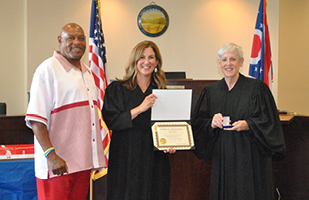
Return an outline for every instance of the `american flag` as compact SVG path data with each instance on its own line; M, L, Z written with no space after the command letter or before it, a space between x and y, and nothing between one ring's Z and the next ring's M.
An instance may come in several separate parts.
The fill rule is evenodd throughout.
M98 91L99 95L98 104L99 113L101 120L101 133L103 141L102 140L103 145L106 162L107 166L108 166L109 152L109 148L111 133L108 129L102 117L101 112L104 100L104 96L105 90L108 84L107 82L105 65L106 67L106 51L104 41L104 37L102 29L101 15L100 8L100 0L93 0L92 3L91 17L90 26L89 51L89 66L93 73L94 78ZM107 174L108 167L103 169L94 173L92 177L95 180Z
M270 87L271 83L273 79L273 73L271 57L271 52L269 32L268 28L266 10L267 0L261 0L260 3L257 18L254 37L253 42L251 57L249 72L249 76L262 80Z

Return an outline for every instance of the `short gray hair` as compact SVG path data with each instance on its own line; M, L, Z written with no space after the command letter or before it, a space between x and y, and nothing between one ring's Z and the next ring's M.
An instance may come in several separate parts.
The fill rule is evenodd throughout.
M243 51L241 47L233 43L228 43L226 44L222 47L221 48L218 52L217 55L219 60L221 61L221 59L224 54L232 52L236 52L239 60L241 60L243 57Z

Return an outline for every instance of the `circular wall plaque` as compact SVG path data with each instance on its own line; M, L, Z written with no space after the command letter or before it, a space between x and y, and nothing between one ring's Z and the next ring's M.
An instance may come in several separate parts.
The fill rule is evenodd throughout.
M161 35L167 30L169 23L169 19L168 15L165 10L161 7L157 5L150 5L145 7L140 11L137 21L138 25L138 26L141 32L146 35L152 37L156 37Z

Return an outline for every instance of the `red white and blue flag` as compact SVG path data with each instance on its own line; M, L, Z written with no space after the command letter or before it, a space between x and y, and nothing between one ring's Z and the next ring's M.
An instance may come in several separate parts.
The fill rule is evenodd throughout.
M271 52L269 32L268 28L266 10L266 0L261 0L260 2L259 11L257 17L257 18L254 37L253 42L251 57L249 72L249 76L255 78L259 79L263 81L270 87L271 83L273 79L273 73L271 57Z
M104 35L102 29L101 15L100 8L100 0L93 0L92 3L91 16L90 27L89 50L89 66L93 73L94 78L98 91L99 96L98 103L98 111L100 116L101 124L101 132L102 140L104 151L105 159L108 167L109 151L109 147L110 143L111 133L108 129L103 119L101 112L104 100L104 96L105 90L108 84L106 76L106 51L104 39ZM95 180L107 174L107 168L95 172L91 178Z

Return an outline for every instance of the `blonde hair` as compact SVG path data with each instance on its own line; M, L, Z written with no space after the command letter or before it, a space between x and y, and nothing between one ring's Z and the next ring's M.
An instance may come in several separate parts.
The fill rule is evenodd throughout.
M155 54L156 60L158 60L158 63L156 67L157 68L157 72L152 72L151 84L156 85L157 85L159 89L167 88L166 87L166 80L164 71L162 69L162 58L159 50L157 46L154 42L150 41L143 41L136 45L133 49L130 56L128 64L125 70L126 72L125 76L121 79L115 78L118 80L124 83L125 86L129 89L135 89L137 85L137 81L136 78L138 70L137 69L137 63L146 48L151 47L153 50Z

